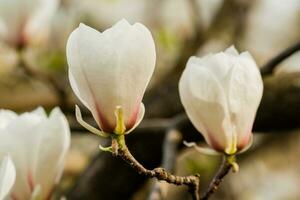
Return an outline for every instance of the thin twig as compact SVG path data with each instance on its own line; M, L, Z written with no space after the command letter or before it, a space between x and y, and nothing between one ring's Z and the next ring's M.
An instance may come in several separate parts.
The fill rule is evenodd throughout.
M297 43L292 45L286 49L284 50L280 53L270 60L263 66L261 68L261 74L263 75L267 75L272 73L276 66L282 62L290 56L294 54L296 52L300 50L300 41Z
M163 156L162 167L168 171L172 173L174 172L174 167L176 160L177 153L177 149L178 145L182 138L182 137L181 133L177 130L172 128L167 131L164 141L163 148ZM157 181L156 181L152 188L152 189L148 198L148 200L159 200L164 198L164 192L163 192L165 184L161 182Z
M202 195L201 200L205 200L210 199L208 198L218 190L219 186L223 180L223 179L230 171L232 167L232 164L228 162L228 160L226 156L224 156L222 163L218 171L212 180L208 188L204 194Z
M127 163L136 171L140 174L150 178L157 178L158 180L162 180L175 185L184 185L188 186L190 193L192 194L193 200L198 200L200 199L199 194L199 189L200 179L199 175L187 176L177 176L172 174L168 172L163 168L156 168L152 170L147 169L135 159L128 149L125 143L124 136L118 136L118 139L113 138L112 143L113 155L119 157Z

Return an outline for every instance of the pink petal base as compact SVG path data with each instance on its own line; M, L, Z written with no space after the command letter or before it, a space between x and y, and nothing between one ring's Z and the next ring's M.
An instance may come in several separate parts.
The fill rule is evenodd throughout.
M100 128L101 126L102 131L109 133L113 133L116 125L114 122L114 124L110 124L106 117L103 114L100 110L101 110L97 104L96 109L98 115L99 123ZM135 108L130 118L125 122L126 130L130 130L135 124L137 120L138 115L140 110L140 106L141 102L139 102Z
M250 141L251 135L251 131L247 134L246 134L244 138L243 137L241 141L240 139L240 141L237 145L238 152L239 151L243 150L243 148L244 148L249 145L248 144Z
M216 151L220 152L224 152L225 148L226 147L224 147L217 142L217 141L209 131L208 134L209 142L208 142L212 148Z

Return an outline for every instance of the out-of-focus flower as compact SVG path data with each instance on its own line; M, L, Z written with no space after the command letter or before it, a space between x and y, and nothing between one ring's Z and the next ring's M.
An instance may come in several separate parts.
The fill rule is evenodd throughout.
M39 108L31 112L18 115L10 110L0 110L0 158L7 154L11 156L16 169L16 180L11 192L10 195L12 199L25 200L30 199L37 196L41 199L50 199L55 185L60 179L63 169L65 156L69 147L70 141L70 132L67 120L60 110L61 109L55 107L48 118L43 108Z
M12 48L9 46L5 44L0 42L0 76L1 76L8 73L9 72L11 72L17 64L18 62L18 55L14 48Z
M82 24L70 35L67 45L67 56L69 67L69 77L71 86L76 95L81 101L92 113L99 126L104 132L111 133L116 132L115 129L118 123L115 114L120 111L126 132L130 131L139 124L143 117L144 113L144 107L142 100L146 87L154 70L156 57L154 41L149 30L143 25L139 23L131 25L124 19L102 33ZM79 112L76 118L80 118ZM87 124L83 125L88 128Z
M230 47L224 52L206 56L202 58L191 57L189 60L180 80L179 87L180 97L188 116L197 130L201 132L207 142L215 151L230 154L234 154L246 149L251 143L253 122L256 114L257 109L261 100L263 91L263 85L261 76L257 66L251 55L247 52L239 54L234 47Z
M244 38L242 42L243 47L249 50L256 60L259 66L261 66L281 51L299 40L300 28L299 24L300 16L299 14L300 10L300 0L286 0L284 1L264 0L255 2L254 2L249 11L248 17L245 23L247 25L246 28Z
M50 30L51 20L59 4L59 0L0 0L0 39L12 45L18 47L30 44L31 45L37 45L43 43L48 37Z
M0 200L4 200L9 194L14 184L16 176L16 171L13 163L10 157L9 156L5 156L2 160L2 162L0 166Z

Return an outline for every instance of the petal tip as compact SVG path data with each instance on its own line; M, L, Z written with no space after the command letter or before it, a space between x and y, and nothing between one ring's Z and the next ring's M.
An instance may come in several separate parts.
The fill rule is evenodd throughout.
M234 45L231 45L231 46L227 48L224 52L224 53L235 56L239 56L239 52L237 50Z

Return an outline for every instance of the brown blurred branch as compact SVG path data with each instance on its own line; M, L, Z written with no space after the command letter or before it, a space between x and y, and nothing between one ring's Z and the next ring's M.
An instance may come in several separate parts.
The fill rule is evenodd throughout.
M164 167L168 172L169 170L172 174L174 171L174 167L176 160L178 144L182 141L182 136L180 132L177 130L172 128L167 131L164 141L163 146L163 156L162 167ZM148 198L148 200L157 200L164 199L164 191L163 193L164 188L164 184L158 181L156 181L152 188L152 189Z
M59 84L52 76L48 76L44 74L36 72L36 71L30 69L30 67L24 62L23 58L20 58L19 61L19 67L21 67L26 75L29 77L39 80L45 83L53 89L57 96L59 100L59 106L63 109L67 108L67 93L63 85Z
M271 74L278 64L279 64L289 57L295 53L300 50L300 40L299 42L292 45L287 48L281 52L273 58L266 63L266 64L261 67L261 73L262 75L266 75Z

